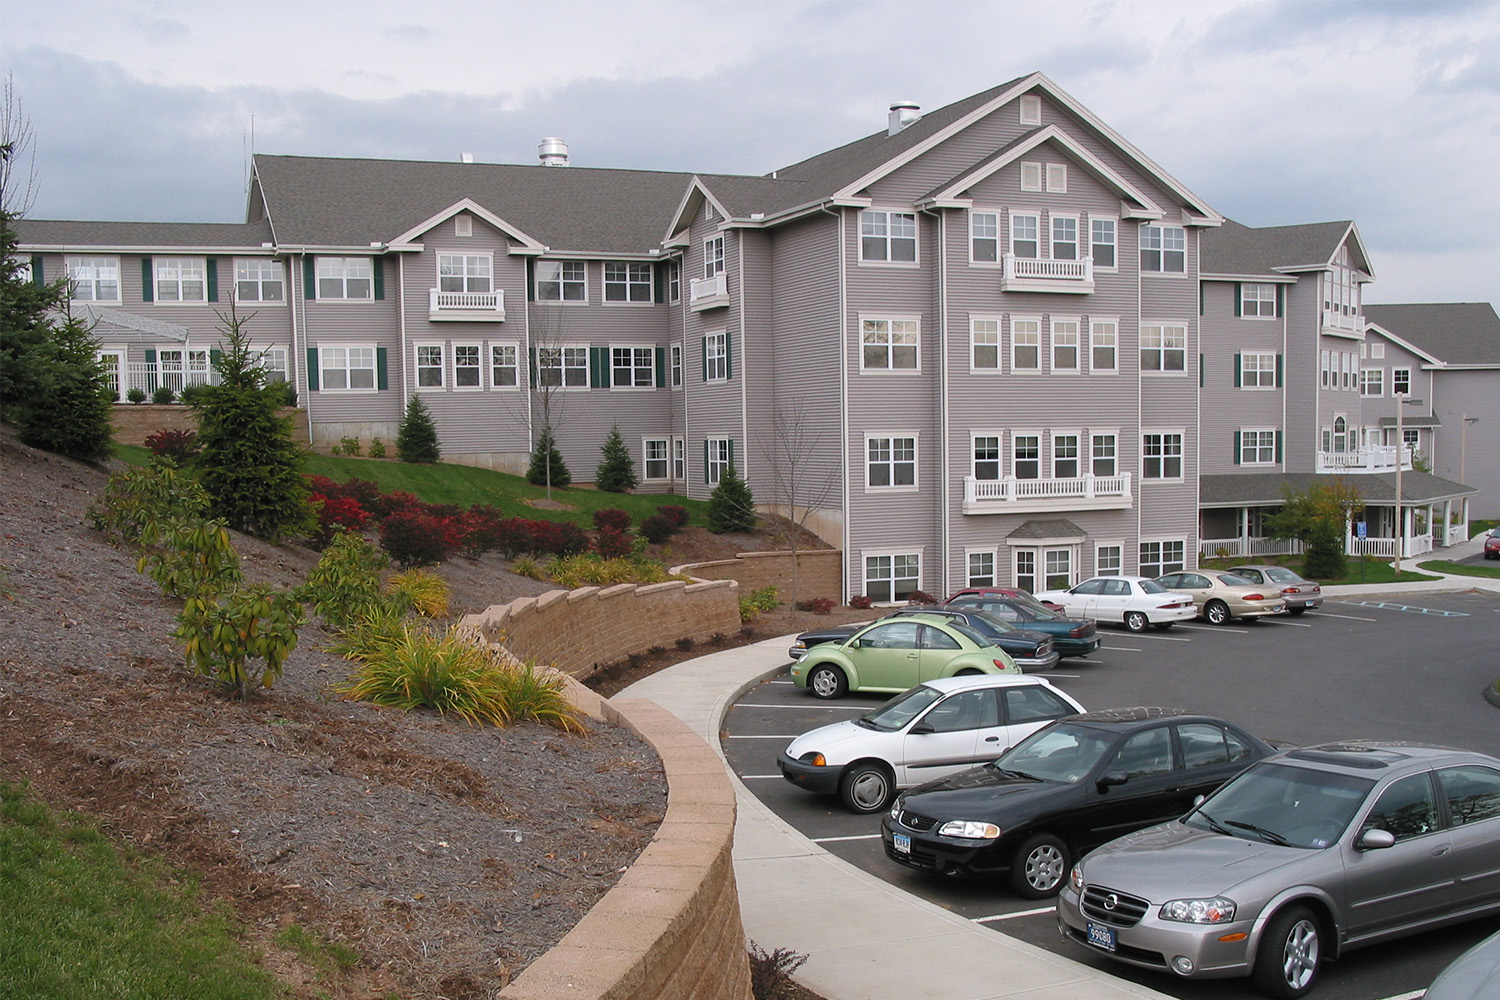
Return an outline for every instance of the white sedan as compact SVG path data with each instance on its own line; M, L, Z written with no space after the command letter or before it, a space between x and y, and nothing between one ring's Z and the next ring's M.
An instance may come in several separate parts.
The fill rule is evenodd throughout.
M924 682L855 720L824 726L797 737L777 759L782 774L790 783L817 793L840 796L845 805L856 813L875 813L887 808L898 790L993 760L1026 736L1058 718L1086 711L1079 703L1043 679L1029 675L991 674L945 677Z
M1151 625L1164 630L1179 621L1187 621L1196 617L1197 612L1191 595L1169 590L1150 578L1134 576L1101 576L1091 578L1067 590L1044 591L1033 595L1039 600L1060 604L1068 616L1122 624L1132 632L1141 632Z

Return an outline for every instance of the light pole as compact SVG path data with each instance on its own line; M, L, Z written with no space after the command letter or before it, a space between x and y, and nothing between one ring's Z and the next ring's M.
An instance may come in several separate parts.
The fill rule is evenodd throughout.
M1407 451L1404 439L1403 414L1405 406L1415 406L1423 404L1421 399L1412 399L1404 394L1396 394L1397 406L1396 420L1397 438L1397 464L1395 486L1395 536L1393 571L1400 574L1400 564L1404 556L1405 528L1402 510L1402 473L1406 458Z
M1467 429L1469 425L1477 423L1479 418L1476 416L1470 416L1465 413L1462 417L1461 448L1461 463L1460 482L1466 482L1466 449Z

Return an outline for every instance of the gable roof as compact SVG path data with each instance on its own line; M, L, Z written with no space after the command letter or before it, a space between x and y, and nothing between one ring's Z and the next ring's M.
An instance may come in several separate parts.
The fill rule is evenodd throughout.
M1275 277L1307 270L1320 270L1329 266L1341 245L1348 241L1357 268L1373 277L1373 270L1353 222L1348 220L1285 226L1253 228L1228 219L1216 230L1202 234L1200 273L1205 276L1258 276Z
M13 219L11 224L21 249L63 251L86 248L91 251L191 249L206 250L259 248L273 239L270 226L264 221L245 223L187 223L39 220Z
M1444 303L1364 305L1365 317L1379 328L1379 332L1431 359L1440 367L1475 366L1500 367L1500 318L1490 302Z

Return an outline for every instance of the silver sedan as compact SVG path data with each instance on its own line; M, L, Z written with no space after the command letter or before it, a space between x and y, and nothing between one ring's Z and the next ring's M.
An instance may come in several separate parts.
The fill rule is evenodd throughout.
M1170 590L1187 593L1191 596L1199 615L1212 624L1221 625L1228 623L1231 618L1250 618L1283 613L1287 607L1278 587L1257 586L1247 579L1227 572L1202 570L1168 574L1157 578L1157 583Z

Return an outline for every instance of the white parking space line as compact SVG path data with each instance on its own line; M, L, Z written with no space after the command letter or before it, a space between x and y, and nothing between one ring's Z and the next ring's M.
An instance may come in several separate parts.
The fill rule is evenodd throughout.
M790 680L772 680L766 683L781 685L794 685L794 682Z
M1469 617L1468 613L1443 610L1403 604L1375 601L1349 601L1348 603L1356 606L1369 607L1443 617Z
M1222 626L1192 625L1179 624L1175 627L1187 630L1216 632L1242 634L1248 634L1248 630L1241 628L1233 628Z
M1313 626L1309 623L1292 621L1279 617L1268 617L1261 620L1268 624L1309 628Z
M1082 675L1076 674L1047 672L1046 677L1048 679L1056 678L1077 679Z
M837 711L850 711L861 712L868 711L868 707L856 705L851 706L794 704L790 705L754 703L739 703L730 707L737 708L799 709L816 708Z
M792 740L801 734L793 735L738 735L730 734L723 738L734 740Z
M1426 990L1419 990L1383 998L1380 1000L1418 1000L1418 998L1425 997Z
M784 776L778 773L776 774L765 774L743 775L737 775L742 780L780 779Z
M1132 635L1132 639L1150 639L1162 641L1190 642L1192 638L1186 637L1177 637L1165 635L1144 633L1136 633Z
M1108 646L1103 648L1111 652L1123 651L1136 652L1143 652L1143 649L1134 647L1120 647Z
M1070 658L1070 663L1077 664L1100 664L1104 661L1100 660L1080 657L1081 658Z
M1319 617L1329 617L1360 621L1373 622L1378 621L1378 619L1348 615L1341 615L1328 612L1318 611L1320 612L1310 612L1307 614Z
M826 843L877 840L881 839L881 834L870 834L866 835L855 835L834 837L816 838L810 838L813 843Z
M1057 910L1055 906L1050 906L1002 914L971 918L971 922L981 923L994 922L1053 913Z

